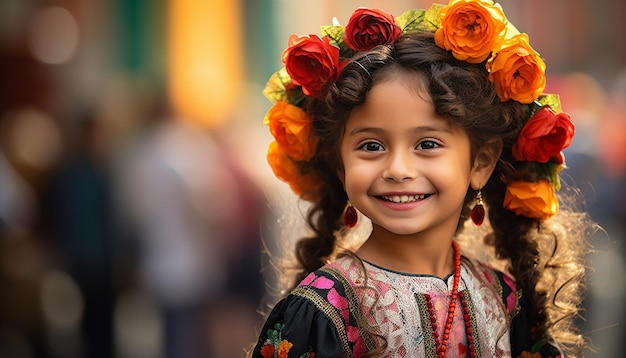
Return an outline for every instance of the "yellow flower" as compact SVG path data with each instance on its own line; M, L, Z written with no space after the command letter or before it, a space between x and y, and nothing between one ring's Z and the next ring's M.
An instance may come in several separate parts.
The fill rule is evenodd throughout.
M505 32L507 20L501 7L490 0L453 0L447 5L441 9L441 26L435 33L435 39L437 46L451 51L456 59L473 63L480 63L487 59L491 52L500 46Z
M310 172L301 174L296 162L292 160L276 141L273 141L268 148L267 156L267 160L276 177L289 185L292 191L304 200L315 201L317 188L322 184L321 180L316 172Z
M558 201L554 192L553 188L548 180L541 179L536 182L518 181L512 182L507 185L504 201L504 207L514 212L518 215L522 215L531 218L545 220L555 215L558 210Z
M301 108L283 101L279 101L269 110L264 119L264 124L268 125L271 133L284 151L295 160L309 160L313 156L318 140L313 134L313 130L311 120L305 112Z
M488 78L494 83L497 93L502 101L512 99L525 104L531 103L539 97L545 88L546 82L545 73L546 65L536 51L530 46L527 34L522 33L505 40L501 49L492 55L487 64L487 67L490 73Z

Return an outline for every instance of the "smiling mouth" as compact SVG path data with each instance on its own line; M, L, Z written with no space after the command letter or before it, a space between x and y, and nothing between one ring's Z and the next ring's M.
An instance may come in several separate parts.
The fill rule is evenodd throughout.
M423 194L419 195L403 195L383 196L379 196L384 200L389 202L398 203L408 203L417 201L422 200L430 196L430 194Z

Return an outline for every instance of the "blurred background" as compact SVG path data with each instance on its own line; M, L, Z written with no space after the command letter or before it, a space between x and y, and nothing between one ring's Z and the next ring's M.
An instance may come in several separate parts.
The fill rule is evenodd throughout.
M265 0L0 0L0 357L117 357L121 358L240 357L257 335L260 316L256 313L267 291L260 268L267 259L261 253L281 235L273 228L295 204L287 188L272 176L264 156L271 135L261 122L270 104L260 93L268 77L281 67L280 56L290 34L319 33L320 24L329 24L334 16L344 25L357 5L380 7L396 15L414 7L427 8L433 1ZM599 350L586 356L618 357L624 350L626 279L624 236L626 225L626 45L625 1L619 0L501 0L509 20L530 36L531 42L547 63L548 93L560 93L564 109L572 115L578 133L566 154L569 168L564 174L566 182L579 185L586 200L580 202L605 229L591 239L597 251L590 257L590 274L582 328Z

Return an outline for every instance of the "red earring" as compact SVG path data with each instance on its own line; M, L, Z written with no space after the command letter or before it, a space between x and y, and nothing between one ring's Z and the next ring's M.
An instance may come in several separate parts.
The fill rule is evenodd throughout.
M485 210L483 204L483 200L481 190L479 189L476 195L476 203L475 205L471 211L471 215L470 216L472 221L476 226L480 226L483 222L485 215Z
M357 225L358 219L358 214L356 210L352 204L348 203L348 205L345 210L343 214L343 220L347 228L352 228Z

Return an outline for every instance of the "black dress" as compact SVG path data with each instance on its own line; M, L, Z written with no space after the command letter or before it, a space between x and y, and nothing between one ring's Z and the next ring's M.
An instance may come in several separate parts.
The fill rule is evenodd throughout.
M299 358L320 357L360 357L375 349L382 350L378 356L391 357L435 357L439 344L438 337L442 337L449 306L453 277L449 276L443 279L434 276L406 274L390 270L346 256L310 274L285 298L274 307L265 324L253 353L253 357L294 357ZM552 344L532 341L525 301L512 280L501 272L489 268L479 263L465 260L462 265L458 299L446 354L447 357L469 357L471 352L476 357L559 357L563 355ZM485 277L476 277L477 272Z

